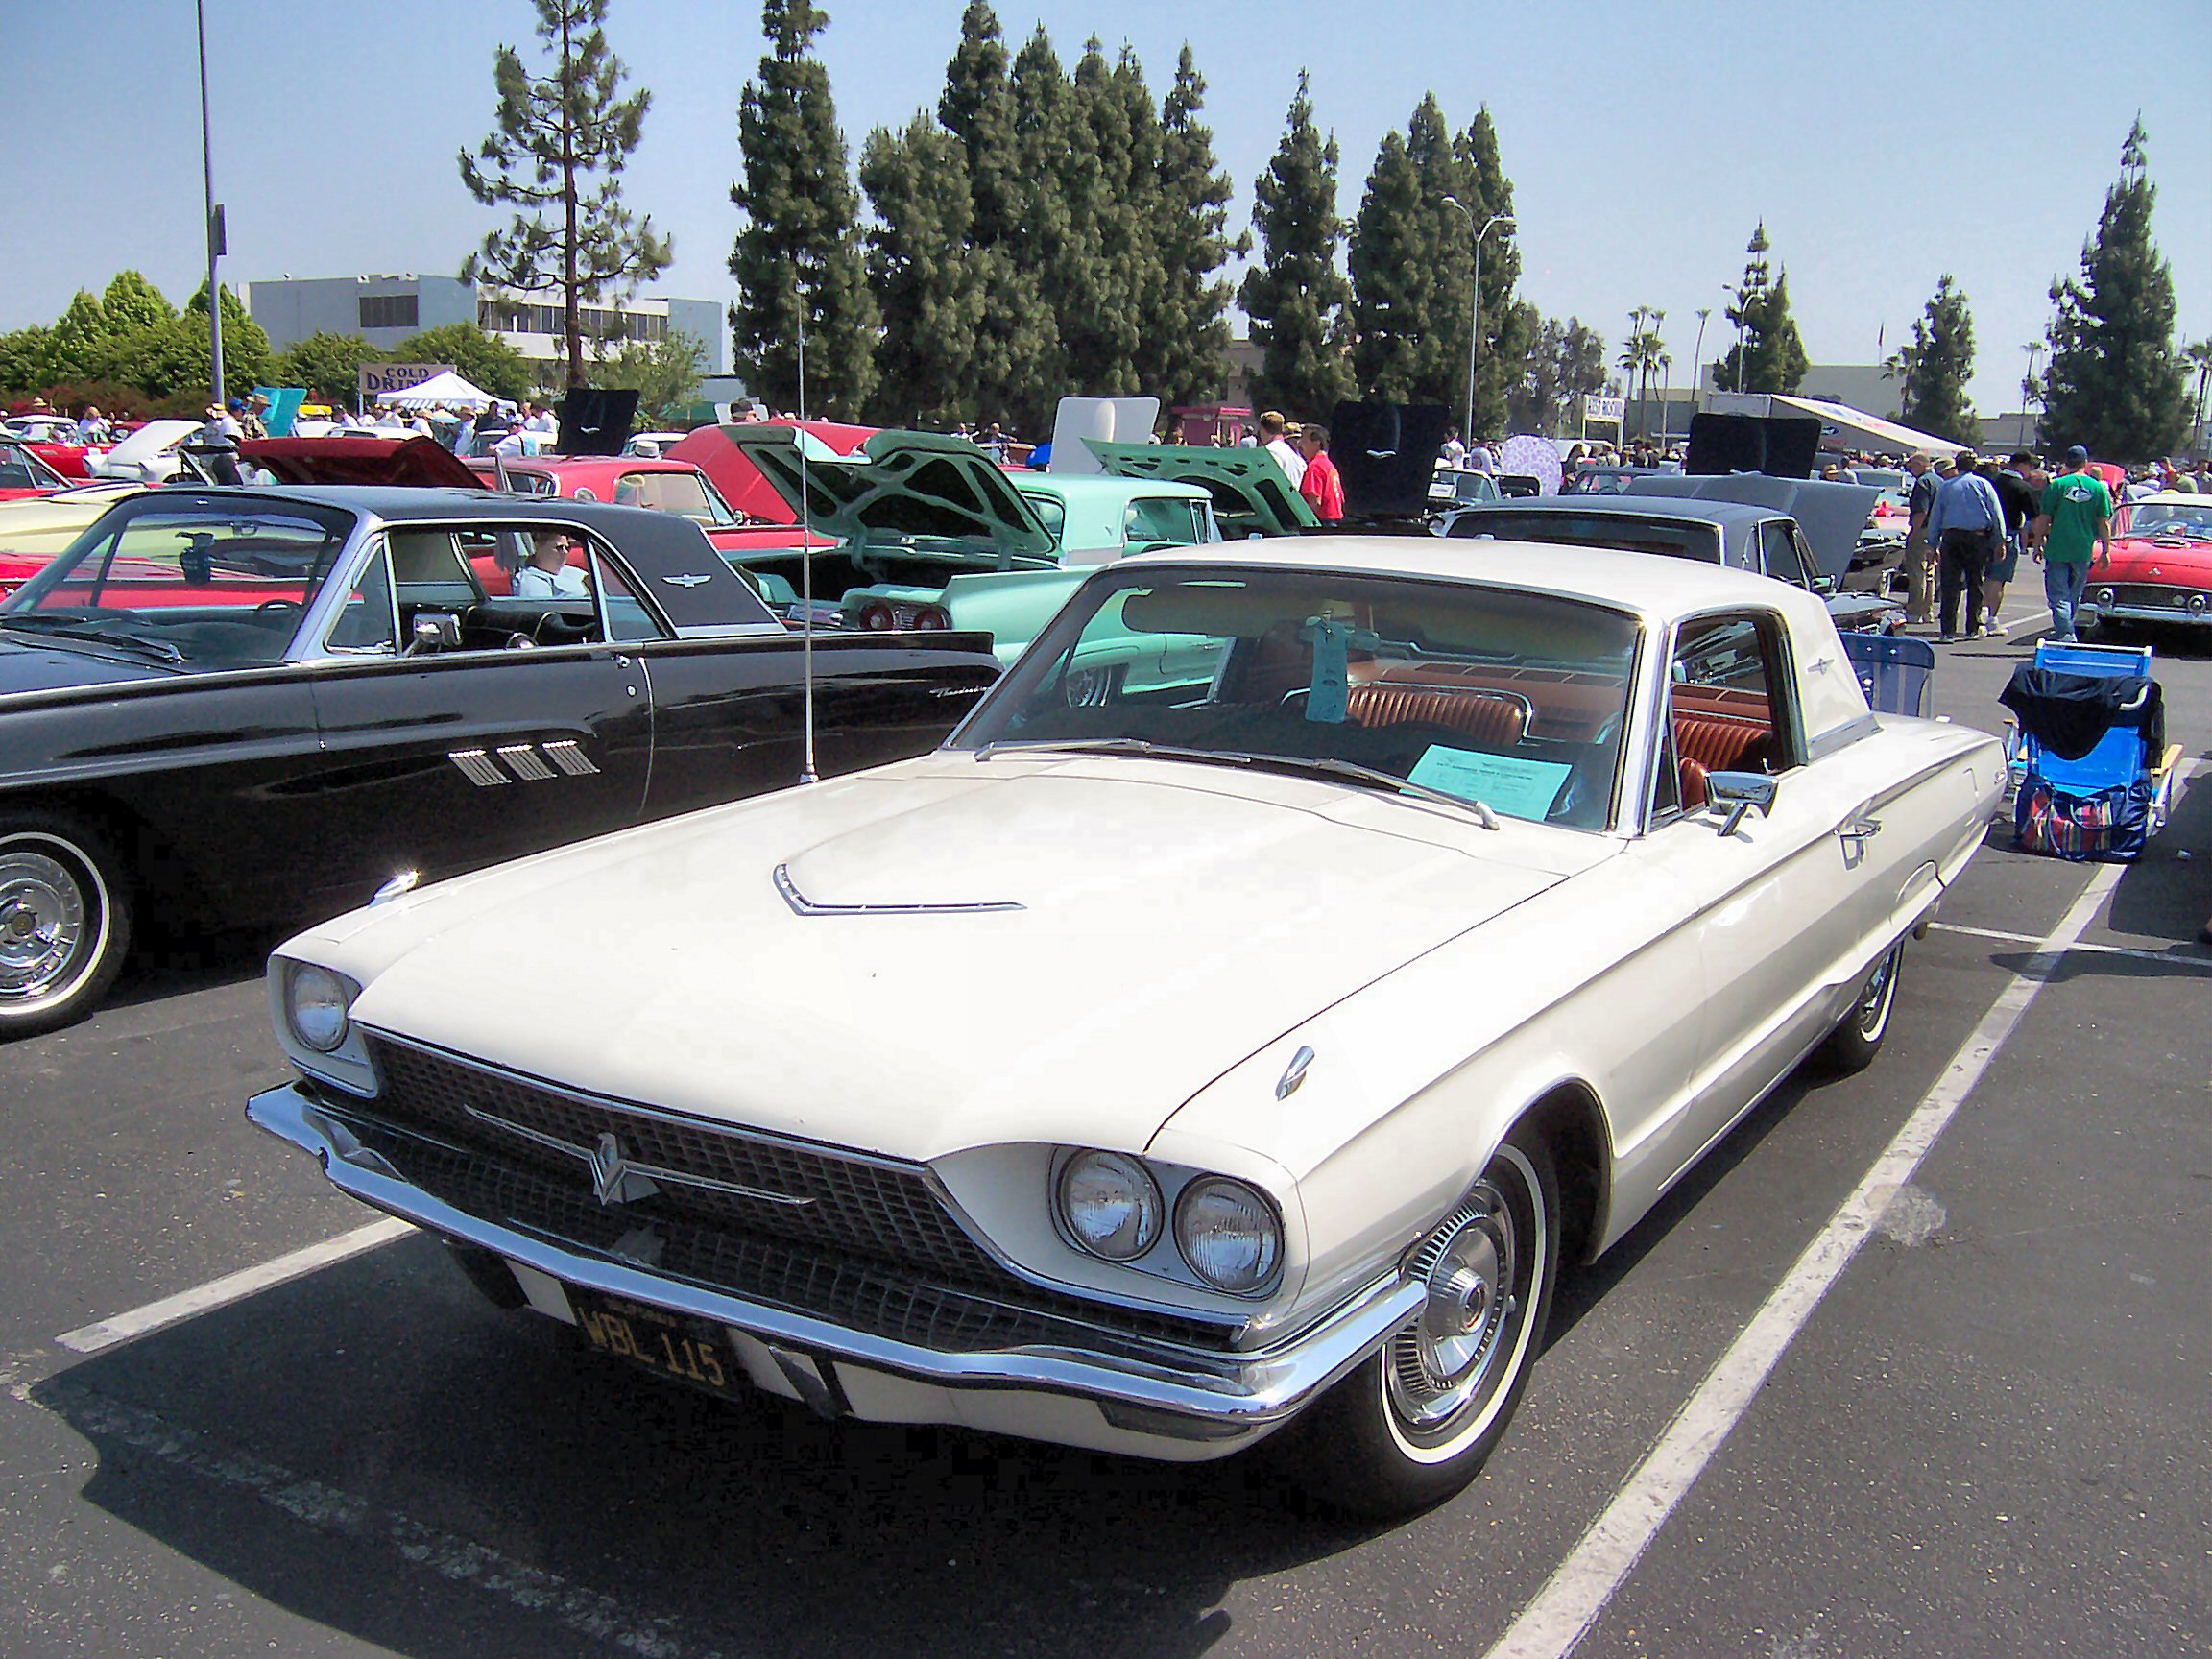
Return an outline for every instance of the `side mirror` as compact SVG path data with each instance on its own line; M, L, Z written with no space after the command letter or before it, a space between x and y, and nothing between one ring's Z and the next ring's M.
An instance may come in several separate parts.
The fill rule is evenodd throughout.
M1811 578L1811 591L1823 597L1832 595L1838 591L1838 582L1836 578L1825 573L1817 573Z
M1777 791L1777 780L1763 774L1729 771L1712 772L1706 779L1709 810L1723 815L1717 833L1724 837L1733 835L1746 812L1756 808L1763 817L1769 815Z
M458 615L449 613L422 612L413 616L410 627L411 638L403 655L425 655L459 649L462 642L461 622Z

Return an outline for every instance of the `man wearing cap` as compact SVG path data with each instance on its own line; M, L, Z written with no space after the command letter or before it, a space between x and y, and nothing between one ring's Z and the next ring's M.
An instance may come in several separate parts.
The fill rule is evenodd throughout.
M1902 564L1909 585L1906 622L1924 624L1933 619L1934 581L1934 551L1928 540L1927 527L1939 481L1933 469L1933 457L1925 451L1910 455L1905 467L1911 479L1908 507L1909 522Z
M1269 410L1260 416L1259 431L1262 446L1275 458L1292 488L1297 489L1303 480L1305 462L1288 439L1286 419L1279 411Z
M1949 640L1959 637L1954 627L1961 595L1965 602L1965 637L1982 636L1985 570L2004 539L2003 506L1992 485L1976 471L1977 456L1963 449L1954 458L1946 457L1936 468L1943 477L1928 523L1928 540L1937 550L1939 562L1939 638Z
M2076 611L2086 584L2094 548L2099 565L2109 566L2112 499L2104 482L2088 471L2089 453L2078 444L2066 451L2064 470L2044 491L2038 515L2028 534L2035 560L2044 566L2045 592L2052 615L2051 638L2069 643L2077 638Z

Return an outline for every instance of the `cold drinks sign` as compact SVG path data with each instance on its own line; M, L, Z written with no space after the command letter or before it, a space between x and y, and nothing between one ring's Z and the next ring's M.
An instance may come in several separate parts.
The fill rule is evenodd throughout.
M360 396L367 401L407 390L454 370L451 363L376 363L361 365L358 372Z

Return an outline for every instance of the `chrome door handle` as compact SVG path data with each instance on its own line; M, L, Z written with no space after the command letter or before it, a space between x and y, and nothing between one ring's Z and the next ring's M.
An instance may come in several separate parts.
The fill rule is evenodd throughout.
M1840 840L1862 845L1882 830L1882 823L1879 819L1861 814L1839 826L1837 832Z

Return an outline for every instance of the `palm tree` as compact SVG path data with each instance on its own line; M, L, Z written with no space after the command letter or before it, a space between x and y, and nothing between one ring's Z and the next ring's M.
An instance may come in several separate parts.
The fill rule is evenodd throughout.
M2198 379L2193 426L2197 451L2200 456L2206 452L2207 443L2205 427L2207 388L2212 385L2212 336L2184 348L2185 360L2197 371Z

